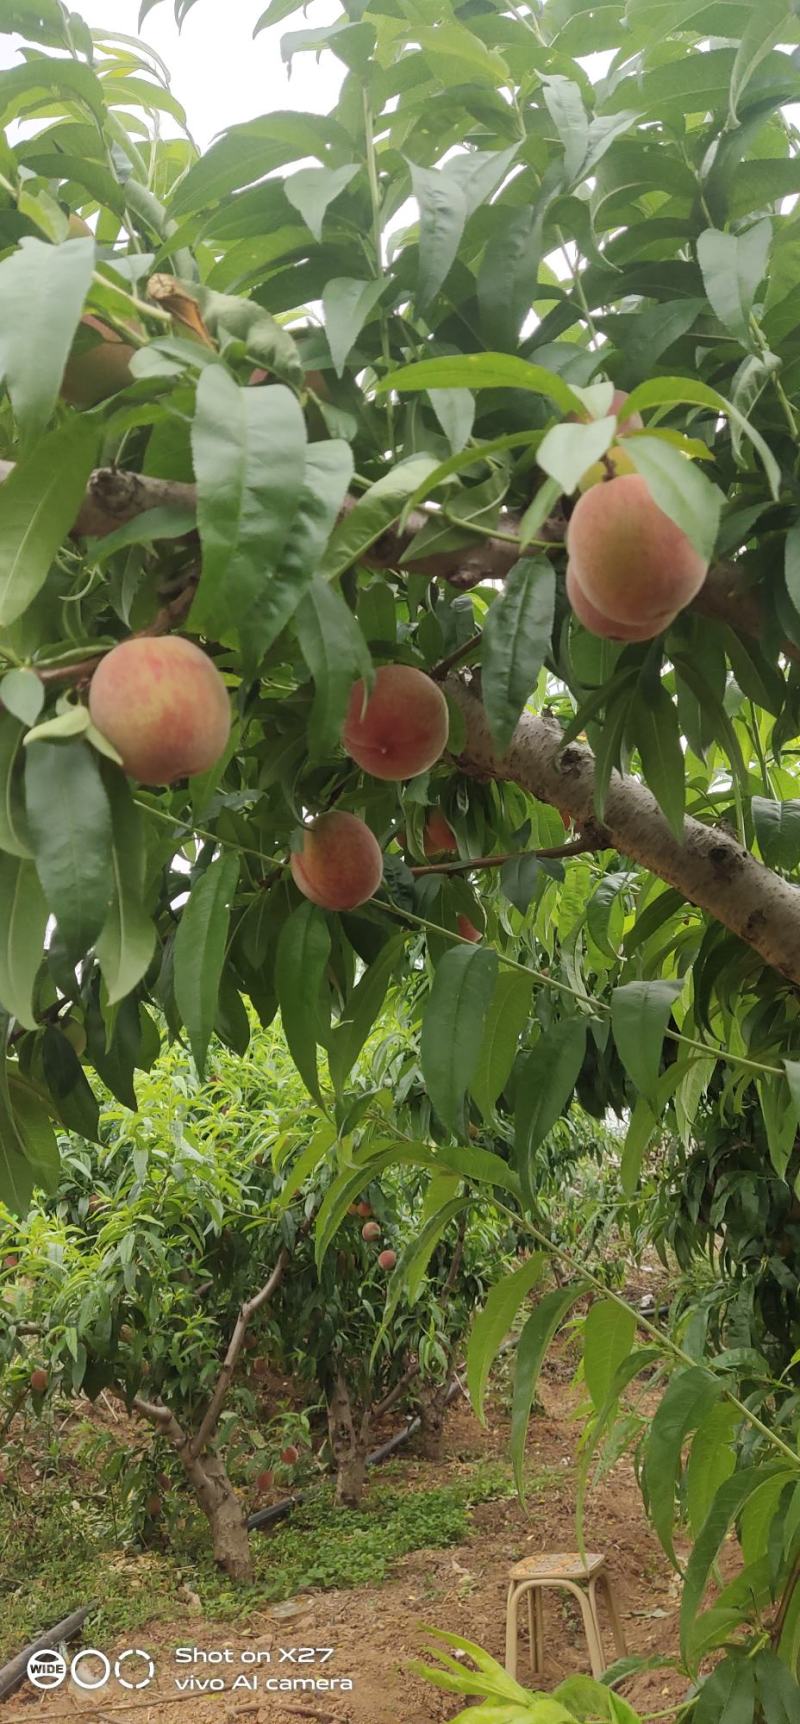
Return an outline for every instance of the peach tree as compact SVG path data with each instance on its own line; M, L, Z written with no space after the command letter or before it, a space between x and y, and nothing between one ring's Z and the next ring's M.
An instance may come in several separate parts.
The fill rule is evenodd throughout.
M454 1179L477 1178L524 1211L536 1245L535 1151L576 1094L600 1117L613 1106L628 1123L621 1184L634 1194L648 1145L665 1125L681 1142L760 1110L762 1164L792 1181L799 1110L800 800L795 796L800 644L797 52L800 20L789 0L556 0L351 3L325 27L294 19L282 55L330 52L343 69L338 103L326 116L276 109L233 126L198 156L160 57L49 0L11 0L1 27L23 33L18 61L0 77L5 142L0 149L0 655L0 986L6 1054L0 1075L2 1197L17 1211L56 1177L56 1125L82 1131L97 1077L129 1108L163 1031L185 1035L201 1071L213 1035L244 1052L250 1002L264 1023L278 1010L298 1072L335 1127L328 1208L316 1231L321 1255L358 1187L400 1161L427 1172L435 1195L419 1261L462 1199ZM600 1443L629 1381L659 1358L669 1379L642 1461L648 1508L671 1562L678 1500L696 1538L684 1582L683 1657L691 1673L712 1648L727 1648L696 1702L699 1723L784 1724L796 1707L800 1622L797 1396L790 1379L740 1393L737 1362L649 1332L641 1345L624 1300L598 1297L586 1326L586 1370ZM403 1140L388 1096L354 1097L349 1077L390 988L406 989L421 1016L420 1061L433 1123L426 1139ZM540 1298L522 1334L513 1415L518 1465L539 1361L551 1332L594 1275L560 1254L573 1279ZM538 1273L536 1256L489 1300L473 1331L472 1383L478 1405L491 1353ZM735 1526L746 1566L709 1610L700 1606L723 1537ZM472 1104L490 1121L498 1101L515 1122L511 1161L470 1138ZM256 34L290 19L283 0L253 15ZM354 1107L367 1124L355 1168L345 1148Z

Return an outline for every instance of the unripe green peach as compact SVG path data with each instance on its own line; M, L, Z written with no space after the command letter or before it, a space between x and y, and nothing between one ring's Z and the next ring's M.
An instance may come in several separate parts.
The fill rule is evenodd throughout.
M618 623L604 616L586 597L575 575L571 562L566 569L566 591L573 613L585 628L596 636L618 641L642 641L654 638L668 627L674 619L674 614L668 614L637 626Z
M616 442L609 450L604 460L593 463L581 477L578 488L581 493L589 489L594 485L607 480L612 476L620 476L636 472L635 465L625 451L620 449ZM616 415L618 421L616 437L621 438L631 431L644 429L644 423L638 412L620 419L620 413L629 397L627 391L615 390L607 415ZM606 462L613 468L613 475L609 474ZM574 419L578 415L569 415Z
M333 810L322 815L305 830L302 852L293 852L290 861L292 875L301 892L314 903L330 910L350 910L364 903L376 893L383 879L383 856L376 839L364 822L349 813Z
M61 385L61 397L70 405L84 408L93 406L124 388L133 380L129 365L136 349L104 322L90 313L81 318L81 327L94 331L98 339L86 346L80 341L68 359Z
M569 522L566 543L574 580L593 609L613 622L635 627L653 624L659 633L665 616L674 614L690 602L704 582L708 564L681 529L657 506L644 479L638 475L624 475L592 488L579 498Z
M228 743L231 719L228 693L219 672L209 657L194 643L179 636L133 638L118 645L100 662L91 682L89 705L92 722L116 748L129 775L146 785L161 785L207 771L218 761Z
M352 689L343 735L344 748L353 760L374 778L397 781L415 776L431 767L440 757L447 743L448 729L447 703L439 686L416 667L395 664L382 667L377 671L374 686L365 707L365 686L361 680Z
M424 830L423 845L425 855L431 857L443 854L457 854L458 848L455 834L440 809L434 808L429 811Z

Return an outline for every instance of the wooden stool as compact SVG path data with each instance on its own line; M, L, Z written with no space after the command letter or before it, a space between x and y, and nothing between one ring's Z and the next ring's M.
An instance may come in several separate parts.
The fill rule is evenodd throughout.
M547 1588L565 1590L577 1599L581 1611L593 1677L599 1678L606 1668L597 1606L597 1588L602 1588L606 1598L617 1654L624 1657L626 1649L622 1625L603 1555L587 1553L585 1561L576 1553L558 1553L530 1557L519 1562L510 1570L506 1625L506 1670L512 1677L516 1675L519 1604L524 1594L527 1598L531 1669L534 1674L542 1674L544 1662L544 1629L543 1590Z

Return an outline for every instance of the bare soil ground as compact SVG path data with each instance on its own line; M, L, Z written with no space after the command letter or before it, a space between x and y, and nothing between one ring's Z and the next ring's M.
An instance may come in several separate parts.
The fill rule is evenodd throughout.
M31 1724L59 1719L142 1724L285 1724L293 1718L324 1724L440 1724L455 1717L465 1703L428 1685L408 1670L408 1662L423 1650L422 1624L436 1625L477 1641L503 1662L507 1571L511 1563L533 1553L574 1550L574 1462L579 1428L573 1418L568 1368L554 1358L540 1386L543 1412L532 1421L528 1447L531 1472L550 1475L544 1489L532 1495L527 1514L513 1498L476 1507L470 1541L444 1550L417 1551L401 1559L391 1579L377 1587L306 1595L250 1617L243 1631L209 1621L176 1598L175 1620L135 1636L156 1663L156 1679L143 1693L126 1693L113 1681L99 1694L81 1694L69 1685L50 1695L36 1694L28 1684L0 1708L3 1724ZM645 1654L676 1651L679 1585L645 1520L632 1466L624 1459L589 1499L586 1543L606 1555L618 1593L629 1650ZM505 1415L497 1410L488 1430L481 1429L463 1402L448 1417L445 1460L436 1466L408 1456L403 1475L411 1488L451 1482L465 1464L507 1454L508 1433ZM546 1603L546 1666L544 1687L550 1688L568 1673L588 1668L579 1619L571 1602L551 1592ZM659 1711L680 1699L686 1684L676 1672L641 1673L624 1690L643 1711ZM287 1675L297 1678L352 1678L353 1692L313 1689L264 1693L264 1677ZM177 1647L230 1650L233 1663L176 1665ZM323 1664L300 1666L280 1659L280 1648L334 1647L333 1656ZM227 1685L225 1692L177 1691L175 1683L193 1671L202 1679L221 1674ZM237 1675L260 1670L258 1691L231 1688ZM519 1678L527 1682L527 1645L521 1640ZM259 1648L271 1652L272 1664L251 1662ZM103 1648L110 1658L126 1648Z

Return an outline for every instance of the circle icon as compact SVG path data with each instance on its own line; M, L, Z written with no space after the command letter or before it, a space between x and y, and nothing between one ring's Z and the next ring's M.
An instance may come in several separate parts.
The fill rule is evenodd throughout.
M117 1657L114 1666L114 1673L117 1680L122 1687L131 1690L140 1690L146 1687L155 1679L155 1664L149 1654L141 1649L128 1649ZM122 1667L126 1662L133 1659L142 1660L147 1670L136 1680L132 1679L132 1674L122 1674Z
M102 1688L108 1683L111 1673L111 1666L109 1660L103 1652L93 1648L82 1649L73 1659L70 1668L70 1673L73 1683L84 1691L92 1691ZM91 1660L99 1661L102 1668L102 1675L89 1679L80 1671L83 1663Z
M27 1664L27 1675L33 1686L41 1690L50 1690L59 1687L66 1678L67 1670L66 1661L60 1653L52 1649L43 1649L31 1655Z

